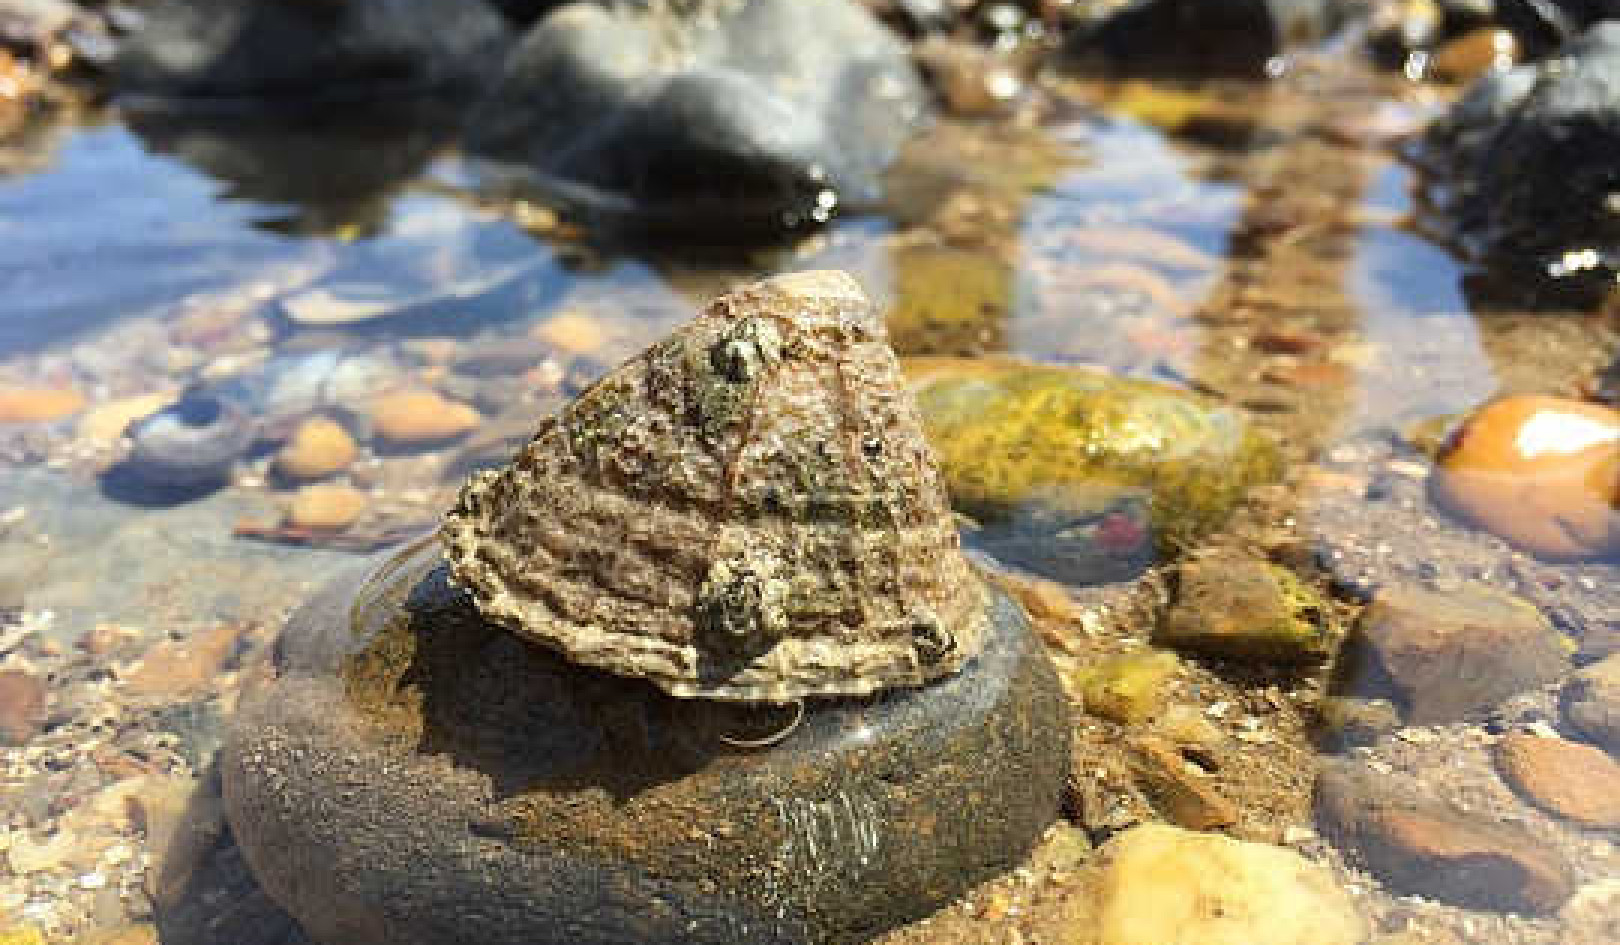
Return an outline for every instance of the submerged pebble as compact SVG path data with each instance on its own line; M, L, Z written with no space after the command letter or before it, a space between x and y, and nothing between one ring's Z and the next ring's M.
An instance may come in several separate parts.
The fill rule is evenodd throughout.
M1615 754L1620 755L1620 653L1578 671L1565 684L1561 693L1562 710L1565 718L1573 729Z
M1504 737L1496 746L1496 761L1506 781L1540 807L1558 815L1595 828L1620 828L1620 763L1599 749L1558 738L1544 738L1516 732Z
M0 423L9 424L48 422L72 415L82 409L85 403L84 395L70 388L25 387L21 388L0 388Z
M134 424L129 430L132 447L127 462L128 468L142 479L159 486L189 488L220 484L227 480L234 465L246 452L256 437L255 424L242 408L230 399L204 392L192 391L174 403Z
M1463 518L1537 555L1553 559L1598 557L1620 552L1620 409L1539 394L1505 397L1479 409L1464 422L1431 481L1440 504Z
M1177 598L1168 615L1154 630L1155 644L1251 661L1298 662L1320 660L1330 654L1326 622L1329 606L1320 594L1286 569L1247 554L1227 549L1217 549L1184 562L1177 570Z
M479 425L481 415L469 405L448 399L433 391L415 391L383 395L372 402L368 410L373 432L389 446L404 448L432 445L465 436Z
M321 532L339 531L353 524L365 511L369 503L366 494L350 485L338 483L320 483L302 488L291 501L287 515L287 524L295 528Z
M1483 585L1467 585L1446 593L1419 587L1394 586L1380 590L1363 615L1349 641L1336 674L1345 693L1360 696L1392 695L1401 705L1408 723L1421 724L1451 722L1487 710L1512 694L1553 682L1569 668L1569 645L1536 607L1521 599Z
M296 480L307 480L323 478L344 471L353 463L358 453L355 443L343 426L328 417L313 417L301 424L278 453L275 460L275 470L284 477Z
M1286 849L1158 824L1145 824L1126 831L1101 848L1102 872L1091 896L1080 904L1071 923L1073 945L1160 945L1195 942L1199 945L1360 945L1370 930L1350 897L1327 870Z

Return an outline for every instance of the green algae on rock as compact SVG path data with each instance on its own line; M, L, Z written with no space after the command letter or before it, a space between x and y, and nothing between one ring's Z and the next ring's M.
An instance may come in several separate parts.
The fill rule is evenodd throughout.
M1080 369L1031 365L1008 360L975 361L928 358L907 362L926 431L938 456L953 506L979 525L968 538L1006 562L1077 584L1129 578L1158 554L1170 556L1219 524L1250 487L1273 478L1281 471L1276 446L1247 423L1241 411L1172 387Z
M1177 601L1154 631L1154 643L1224 657L1292 663L1318 661L1331 655L1326 623L1331 608L1321 595L1289 570L1246 554L1217 548L1184 561L1177 570Z

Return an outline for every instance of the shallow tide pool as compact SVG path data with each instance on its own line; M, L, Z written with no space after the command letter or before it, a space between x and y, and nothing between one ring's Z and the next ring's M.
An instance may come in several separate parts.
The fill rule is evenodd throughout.
M1501 394L1595 391L1620 346L1614 310L1525 312L1491 300L1422 218L1402 143L1449 95L1307 57L1275 83L1178 86L1047 77L1008 118L936 123L897 162L884 203L850 208L825 228L746 253L693 241L657 251L609 243L586 220L480 182L482 170L409 115L298 128L85 106L0 141L0 859L0 921L65 943L156 921L165 944L300 941L244 874L209 797L209 762L239 690L291 609L332 573L430 530L468 472L503 462L545 415L729 287L776 271L848 268L884 310L901 357L1017 358L1166 384L1240 411L1284 460L1275 481L1256 481L1220 526L1100 581L981 557L1032 609L1071 696L1076 757L1066 809L1027 868L890 937L892 942L1070 942L1096 859L1085 852L1143 821L1166 820L1300 851L1346 889L1378 942L1591 943L1620 938L1620 821L1614 781L1579 782L1597 759L1515 761L1513 737L1590 741L1568 714L1575 674L1620 651L1620 585L1614 560L1559 560L1453 517L1434 500L1434 456L1459 418ZM1186 563L1225 555L1286 571L1310 598L1298 611L1325 643L1306 661L1164 644L1161 626L1181 608L1244 605L1197 597ZM212 475L181 483L163 463L205 465L190 440L141 450L129 434L168 404L201 401L192 431L233 423L246 430ZM1136 672L1147 649L1179 654L1153 682L1142 713L1095 698L1100 672ZM1522 626L1545 627L1559 665L1533 672L1517 664ZM1391 803L1422 801L1408 834L1378 835ZM1424 878L1467 862L1488 863L1464 893ZM1414 668L1387 663L1376 641L1430 651ZM1600 795L1567 802L1609 812L1575 817L1549 784ZM1349 801L1323 803L1320 771L1337 772ZM1433 628L1484 625L1477 638L1455 639ZM1095 538L1105 544L1122 526L1105 514ZM1170 771L1150 771L1157 747L1169 746ZM1191 815L1165 794L1201 797Z

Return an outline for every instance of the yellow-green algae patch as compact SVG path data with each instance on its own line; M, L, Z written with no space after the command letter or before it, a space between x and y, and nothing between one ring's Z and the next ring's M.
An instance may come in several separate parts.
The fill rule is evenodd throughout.
M1202 396L1165 385L1083 369L1033 365L1006 359L978 360L927 358L906 363L930 442L934 448L954 507L977 522L984 545L1014 563L1073 581L1110 580L1124 575L1110 563L1140 558L1144 550L1168 557L1219 525L1251 486L1277 478L1281 467L1275 444L1251 426L1241 411Z

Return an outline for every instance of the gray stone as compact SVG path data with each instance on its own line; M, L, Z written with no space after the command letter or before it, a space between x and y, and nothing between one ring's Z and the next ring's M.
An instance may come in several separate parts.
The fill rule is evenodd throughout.
M314 99L366 96L383 91L417 91L475 84L495 68L510 37L502 17L481 0L349 0L343 3L295 2L288 0L161 0L148 11L144 28L123 46L113 67L123 89L167 95Z
M1128 73L1191 75L1230 74L1261 75L1268 60L1294 44L1323 37L1331 26L1331 5L1325 0L1134 0L1123 4L1100 4L1103 15L1076 31L1067 44L1070 55L1100 54L1113 69Z
M1620 654L1611 656L1572 675L1562 688L1561 699L1563 714L1570 726L1587 738L1620 756Z
M1020 862L1055 813L1068 753L1061 689L1021 610L997 594L987 649L958 675L928 686L865 699L807 701L801 722L771 748L745 748L725 741L766 737L794 721L792 708L670 699L648 683L583 669L480 619L467 596L449 585L435 545L405 553L363 583L341 580L311 600L290 622L278 644L275 679L245 696L221 757L224 792L234 834L264 889L326 945L375 945L857 942L935 910L973 885Z
M530 30L512 54L497 88L472 119L469 135L474 151L495 160L500 171L606 216L653 228L723 223L774 228L824 219L833 200L866 200L876 193L877 176L923 114L924 94L902 44L851 0L688 0L677 2L575 2L551 12Z

